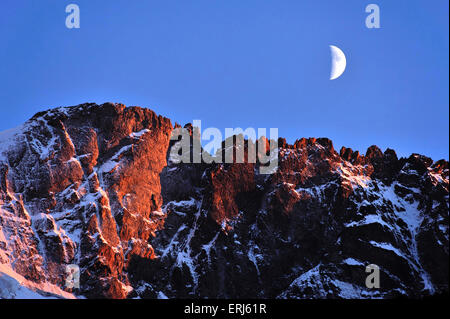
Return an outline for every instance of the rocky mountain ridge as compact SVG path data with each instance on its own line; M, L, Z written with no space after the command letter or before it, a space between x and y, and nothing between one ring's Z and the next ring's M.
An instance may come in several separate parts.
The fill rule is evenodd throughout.
M33 294L50 297L125 298L365 298L420 297L448 292L449 223L448 202L448 161L435 161L418 154L398 159L394 150L383 151L372 145L364 155L344 146L338 154L328 138L303 138L290 145L281 137L278 141L278 171L269 175L259 174L258 163L204 164L173 163L168 154L174 142L169 139L174 128L169 120L147 109L111 103L99 105L89 103L71 107L63 107L38 113L21 127L0 134L0 298L20 297L24 289ZM379 265L381 276L379 290L365 287L365 267L370 264ZM81 271L79 290L65 288L67 264L77 264Z

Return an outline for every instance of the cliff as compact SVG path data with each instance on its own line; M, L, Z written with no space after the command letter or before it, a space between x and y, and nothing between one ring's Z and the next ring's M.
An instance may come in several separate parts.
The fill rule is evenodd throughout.
M338 154L328 138L303 138L290 145L281 137L278 141L278 170L272 175L259 174L259 163L201 164L173 163L169 157L173 127L170 120L144 108L108 103L102 105L90 104L58 108L38 113L19 128L0 133L0 288L2 297L20 297L20 290L26 289L38 294L64 297L149 298L167 297L230 298L387 298L399 296L420 297L448 292L449 247L448 178L448 161L435 161L418 153L401 159L390 148L383 152L373 145L363 154L343 147ZM67 264L77 264L81 270L80 289L65 289ZM378 289L367 289L365 267L370 264L379 265L382 286ZM8 284L11 280L19 282L18 286Z

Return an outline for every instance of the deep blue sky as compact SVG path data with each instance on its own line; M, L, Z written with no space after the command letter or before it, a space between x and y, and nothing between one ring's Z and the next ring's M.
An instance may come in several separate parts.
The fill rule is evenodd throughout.
M337 148L344 145L364 152L369 145L376 144L383 149L391 146L403 157L415 151L436 159L449 157L449 66L448 1L378 0L278 1L226 0L152 1L46 0L34 1L0 0L0 130L17 126L39 111L52 107L90 102L102 103L108 101L147 107L182 124L201 118L203 127L214 126L224 131L224 127L278 127L280 135L292 142L298 137L330 137ZM340 47L347 56L347 69L339 79L330 82L330 43ZM71 3L79 4L81 12L81 29L65 28L65 6ZM367 29L364 22L367 15L364 8L370 3L379 4L381 12L381 29Z

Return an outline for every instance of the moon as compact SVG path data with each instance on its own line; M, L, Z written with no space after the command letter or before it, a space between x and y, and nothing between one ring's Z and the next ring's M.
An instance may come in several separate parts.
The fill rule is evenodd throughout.
M345 70L346 66L346 59L345 55L341 49L333 45L330 45L331 54L332 62L330 77L330 81L336 79L342 75Z

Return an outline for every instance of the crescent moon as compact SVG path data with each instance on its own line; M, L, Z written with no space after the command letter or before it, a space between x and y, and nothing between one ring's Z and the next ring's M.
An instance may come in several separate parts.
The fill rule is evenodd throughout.
M341 49L335 46L331 45L330 46L332 62L330 77L330 81L336 79L342 75L345 70L346 66L346 59L345 55Z

